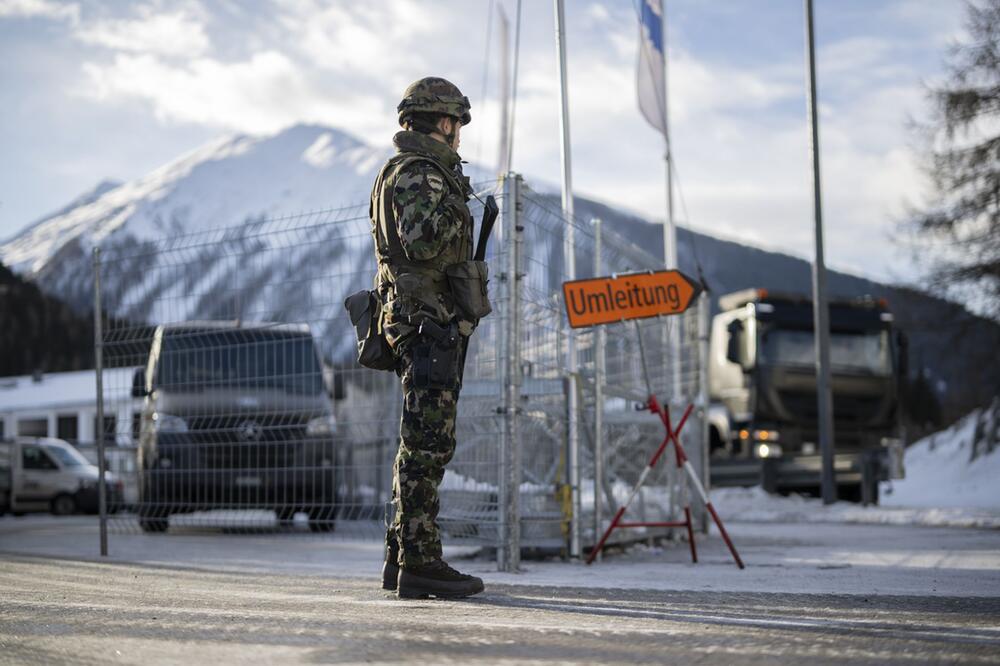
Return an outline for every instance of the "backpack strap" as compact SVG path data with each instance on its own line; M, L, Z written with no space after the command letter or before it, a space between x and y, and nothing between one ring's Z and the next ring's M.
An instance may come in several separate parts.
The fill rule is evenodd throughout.
M374 224L374 232L383 262L395 260L416 264L405 255L394 219L390 220L386 210L380 206L381 201L375 201L379 193L384 197L393 195L385 192L386 180L391 177L393 182L401 171L411 165L421 161L431 164L446 180L453 191L465 192L455 175L451 173L439 162L428 156L410 153L396 156L385 164L377 177L373 191L370 209L370 216Z

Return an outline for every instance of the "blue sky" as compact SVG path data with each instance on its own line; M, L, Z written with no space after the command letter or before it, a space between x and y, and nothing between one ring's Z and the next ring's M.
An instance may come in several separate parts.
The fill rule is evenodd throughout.
M484 49L489 0L374 0L367 2L296 0L166 0L111 1L0 0L0 238L6 237L105 178L133 179L223 133L270 133L297 122L319 122L343 129L374 145L386 145L395 129L395 103L406 84L424 74L442 74L459 84L473 101L474 123L462 133L465 158L494 163L497 143L496 48L491 49L487 92L483 97ZM805 256L811 253L811 196L805 109L803 8L800 0L667 0L672 132L684 204L681 222L703 231ZM908 203L919 203L926 188L905 122L926 112L923 86L940 78L947 44L962 38L963 4L958 0L815 0L827 256L830 265L879 278L908 279L915 273L887 237ZM640 117L634 88L638 30L632 0L566 0L574 177L577 191L658 219L664 213L662 142ZM559 176L558 118L552 2L524 0L521 64L513 167L531 179L557 183ZM493 0L512 17L514 0Z

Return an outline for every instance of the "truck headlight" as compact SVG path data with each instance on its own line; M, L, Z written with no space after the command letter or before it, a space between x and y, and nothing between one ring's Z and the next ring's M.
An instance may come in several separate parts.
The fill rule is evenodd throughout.
M336 418L331 414L312 419L307 423L306 430L306 434L311 436L324 435L333 435L336 431Z
M178 416L164 413L154 413L152 417L154 430L158 433L181 433L188 432L188 424L184 419Z
M778 458L782 456L783 452L781 447L772 443L760 443L755 446L756 457L761 459L768 458Z

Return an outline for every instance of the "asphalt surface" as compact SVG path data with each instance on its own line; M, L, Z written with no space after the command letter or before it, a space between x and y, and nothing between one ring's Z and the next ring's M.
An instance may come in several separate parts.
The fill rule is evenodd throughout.
M0 555L0 663L22 664L195 663L339 663L597 662L614 663L827 664L1000 663L1000 597L975 598L684 591L680 592L490 585L484 594L465 601L402 601L381 590L376 576L365 577L232 573L120 563L89 562L5 554Z

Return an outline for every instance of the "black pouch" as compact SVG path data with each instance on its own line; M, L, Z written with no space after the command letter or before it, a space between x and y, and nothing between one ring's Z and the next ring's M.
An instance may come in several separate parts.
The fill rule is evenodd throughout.
M410 380L414 388L446 390L458 390L461 384L461 367L462 347L457 325L453 323L445 327L440 326L427 318L421 324L418 336L410 346L408 352L411 356L412 375Z
M380 332L379 321L381 310L377 293L370 290L362 290L348 297L344 303L356 332L358 355L358 362L363 366L378 370L391 370L395 368L397 361L383 334Z
M477 321L489 314L492 310L487 291L488 279L488 264L484 261L470 260L450 265L444 270L456 305L464 317Z

